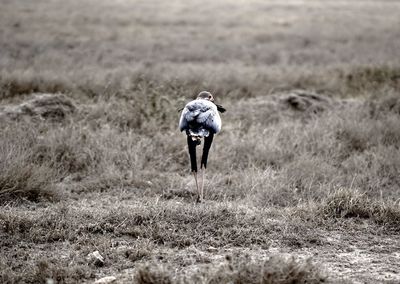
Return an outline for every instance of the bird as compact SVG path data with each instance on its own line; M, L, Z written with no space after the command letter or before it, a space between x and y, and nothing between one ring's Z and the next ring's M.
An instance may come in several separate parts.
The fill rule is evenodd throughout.
M197 191L197 202L201 202L204 197L204 177L210 148L212 144L215 135L221 131L221 119L218 111L223 113L227 110L220 105L215 104L213 95L207 91L201 91L195 100L189 102L182 110L179 122L179 128L181 132L185 131L187 138L188 152L189 152L191 167L191 171L194 177ZM200 165L200 169L202 173L201 178L201 184L199 185L197 173L198 173L196 154L196 146L201 145L201 139L204 138L204 143L202 156Z

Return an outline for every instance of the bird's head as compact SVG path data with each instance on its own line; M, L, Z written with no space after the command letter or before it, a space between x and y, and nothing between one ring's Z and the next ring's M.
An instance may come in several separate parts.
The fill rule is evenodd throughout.
M203 99L208 100L212 102L214 102L214 99L211 93L206 91L203 91L199 93L197 97L197 99Z

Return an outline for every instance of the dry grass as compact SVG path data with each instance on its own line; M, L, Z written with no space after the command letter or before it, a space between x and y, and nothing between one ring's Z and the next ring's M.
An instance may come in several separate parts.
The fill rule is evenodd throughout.
M15 124L3 125L2 132L3 137L0 149L0 198L1 202L13 200L19 197L26 198L29 200L36 201L42 198L48 199L57 198L53 186L56 176L56 172L51 169L49 164L45 163L37 163L31 148L36 139L30 129L23 125ZM14 127L21 129L21 132L16 132Z
M357 191L346 190L340 189L327 198L319 208L320 212L324 217L331 218L349 218L372 219L373 221L386 227L398 230L400 225L400 205L396 202L388 202L372 200L363 194Z
M226 261L217 267L206 266L190 275L182 275L178 278L171 267L165 266L157 263L138 268L135 278L135 283L141 284L154 283L166 284L171 283L254 283L273 284L278 283L282 284L287 283L324 283L326 279L312 263L309 259L305 261L297 261L293 258L287 259L281 257L273 256L266 260L258 259L253 259L250 255L240 256L234 256L226 255Z
M392 1L314 1L310 2L220 1L175 1L171 3L155 1L44 1L31 2L3 1L0 13L0 149L0 269L1 283L37 283L52 279L60 283L90 281L109 275L117 275L118 282L161 283L317 283L323 280L324 262L338 269L329 272L326 281L345 281L342 277L370 282L381 281L383 276L372 271L383 271L396 281L388 266L400 262L393 253L398 245L400 168L400 101L399 20L400 5ZM223 129L213 144L206 181L206 203L195 204L194 184L189 172L188 157L184 136L177 129L180 108L200 90L209 89L228 111L222 115ZM343 271L336 256L355 245L364 252L373 252L376 261ZM87 254L97 250L105 257L104 266L98 267L87 261ZM278 253L298 255L298 259L285 258ZM301 260L313 256L316 264ZM342 236L339 242L334 241L334 234Z

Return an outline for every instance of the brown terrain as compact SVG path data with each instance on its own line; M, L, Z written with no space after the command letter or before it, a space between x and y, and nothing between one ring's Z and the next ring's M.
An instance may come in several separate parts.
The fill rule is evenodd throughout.
M400 282L400 1L280 1L192 0L186 1L0 0L0 283L390 283ZM179 110L201 90L208 90L227 110L222 116L223 128L213 141L206 178L205 202L196 203L196 189L190 171L185 135L178 131Z

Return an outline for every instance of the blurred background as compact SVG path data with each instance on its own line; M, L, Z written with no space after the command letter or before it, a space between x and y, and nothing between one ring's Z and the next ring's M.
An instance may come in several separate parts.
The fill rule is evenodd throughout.
M237 95L241 88L254 95L264 95L275 88L290 88L297 87L318 89L344 94L349 73L356 72L355 76L363 76L356 67L378 65L399 66L398 48L399 43L400 4L394 1L229 1L134 1L36 1L32 2L2 0L1 19L0 64L3 86L14 77L30 82L44 81L30 87L46 91L46 83L59 91L93 88L97 85L131 88L130 82L134 77L147 76L159 80L176 79L185 82L194 82L226 96ZM2 96L8 90L2 87Z

